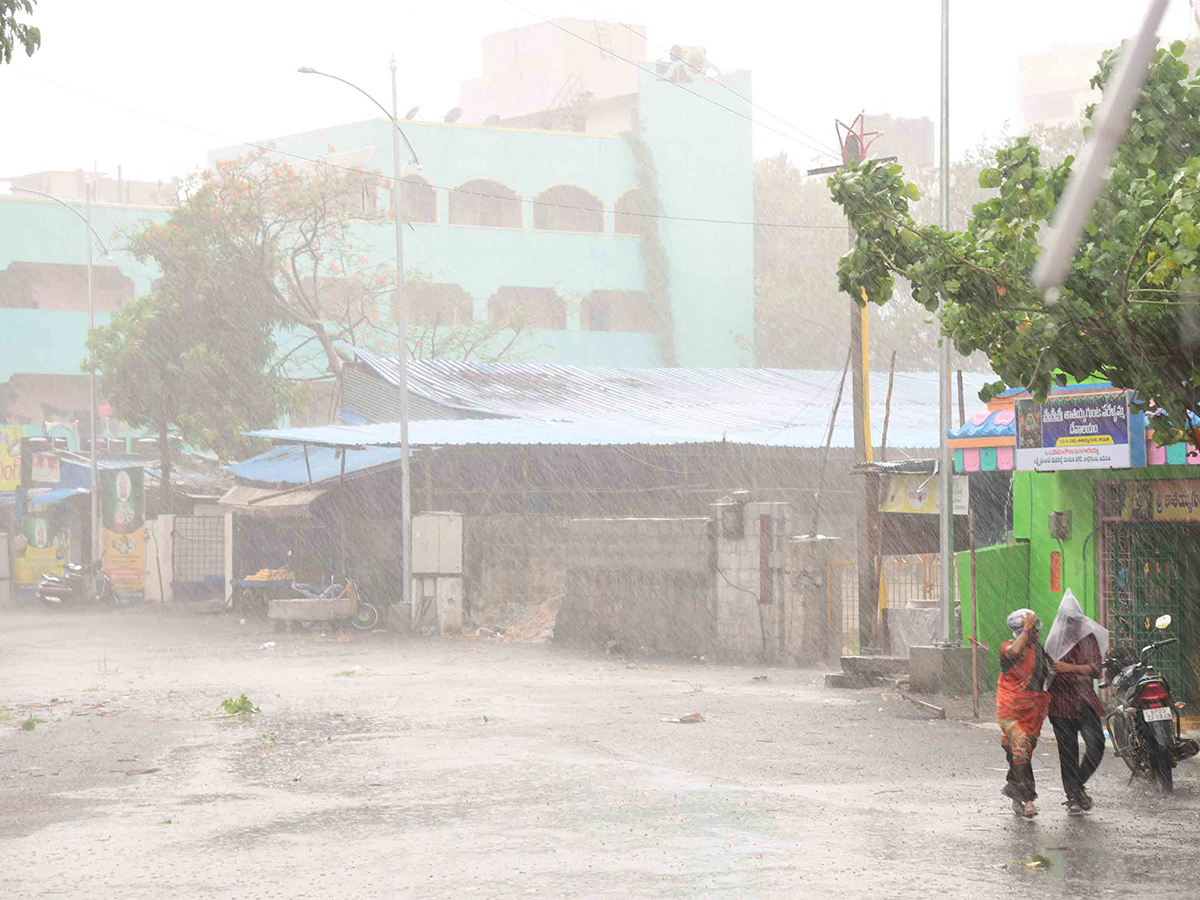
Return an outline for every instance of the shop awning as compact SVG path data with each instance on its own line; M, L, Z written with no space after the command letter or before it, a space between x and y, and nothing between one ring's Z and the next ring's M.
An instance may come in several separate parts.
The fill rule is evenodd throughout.
M44 506L53 505L64 502L74 497L87 496L91 493L87 488L76 487L72 488L58 488L30 497L27 502L29 506Z
M303 517L308 515L310 505L325 492L313 489L282 491L271 488L260 488L245 486L235 486L223 495L218 502L222 506L227 507L238 513L264 518L278 518Z

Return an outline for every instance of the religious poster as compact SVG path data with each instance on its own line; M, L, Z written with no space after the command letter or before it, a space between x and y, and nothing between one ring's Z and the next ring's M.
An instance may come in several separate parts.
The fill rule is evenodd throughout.
M69 556L68 531L64 524L53 518L42 518L28 517L14 522L13 551L13 573L15 582L20 585L36 585L44 574L61 574Z
M1131 464L1129 425L1129 394L1112 392L1094 393L1079 391L1051 395L1043 405L1030 398L1017 400L1015 406L1017 430L1016 468L1023 471L1043 471L1098 468L1128 468Z
M144 591L145 547L144 506L144 470L140 466L117 470L102 470L99 474L102 528L102 554L105 569L113 583L114 589L121 593L135 593Z

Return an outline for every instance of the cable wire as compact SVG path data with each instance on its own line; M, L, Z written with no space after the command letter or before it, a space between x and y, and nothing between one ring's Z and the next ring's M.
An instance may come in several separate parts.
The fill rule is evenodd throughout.
M822 155L835 159L841 159L840 153L836 154L828 149L823 149L819 145L807 144L795 136L761 122L755 123L753 117L688 88L683 83L667 81L682 90L731 113L778 134L790 140L804 145ZM532 11L511 0L503 0L509 5L575 38L596 48L602 52L627 63L643 71L647 71L643 65L605 48L599 44L573 32L563 26ZM657 73L651 73L663 80ZM752 102L743 97L746 102Z
M827 148L829 156L840 159L840 151L816 137L809 134L777 114L771 112L718 79L710 79L712 82L741 100L792 129L805 138L814 142L819 146ZM670 49L650 39L625 22L615 21L615 16L591 2L585 2L591 8L605 16L607 20L628 31L632 34L645 40L649 45L670 55ZM684 60L679 60L690 70L705 78L704 73ZM602 52L615 57L618 55L602 48Z
M404 181L405 176L399 177L338 164L320 157L314 158L259 142L242 140L120 104L72 87L19 70L18 74L111 106L153 121L158 121L212 138L228 141L234 145L271 153L298 161L328 166L332 169L391 182ZM662 213L627 213L632 217L708 224L813 230L845 230L845 224L829 225L802 223L766 222L673 215ZM468 190L436 184L422 179L429 186L439 190L525 204L583 211L602 211L607 213L607 209L590 207Z

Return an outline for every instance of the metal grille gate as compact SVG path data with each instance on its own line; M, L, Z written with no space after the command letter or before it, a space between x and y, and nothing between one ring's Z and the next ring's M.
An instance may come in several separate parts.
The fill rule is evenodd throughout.
M1119 481L1100 486L1100 588L1100 613L1111 633L1111 646L1132 648L1135 652L1164 635L1154 627L1154 620L1166 613L1173 619L1169 634L1181 640L1154 653L1153 664L1166 678L1179 697L1191 689L1182 664L1187 657L1189 624L1186 620L1186 549L1189 527L1178 524L1117 521L1122 501L1122 487Z
M204 516L186 517L175 517L173 532L173 588L177 600L197 600L218 598L224 594L224 558L225 540L223 516Z
M937 601L940 597L940 561L936 554L912 554L903 556L884 556L881 566L882 605L893 608L903 608L911 601ZM843 654L858 654L859 648L857 564L852 558L830 561L827 582L829 627L834 627L834 618L840 616L843 639Z

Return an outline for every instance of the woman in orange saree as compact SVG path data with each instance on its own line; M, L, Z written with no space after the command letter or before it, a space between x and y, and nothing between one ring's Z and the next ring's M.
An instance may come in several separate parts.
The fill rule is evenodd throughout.
M1003 643L1000 648L1000 673L997 692L997 721L1002 732L1002 741L1009 767L1003 794L1011 799L1014 813L1029 819L1038 814L1034 802L1037 797L1032 766L1032 758L1049 705L1050 695L1045 689L1049 668L1048 659L1038 641L1041 622L1030 609L1021 609L1011 613L1006 622L1014 634L1014 639Z

